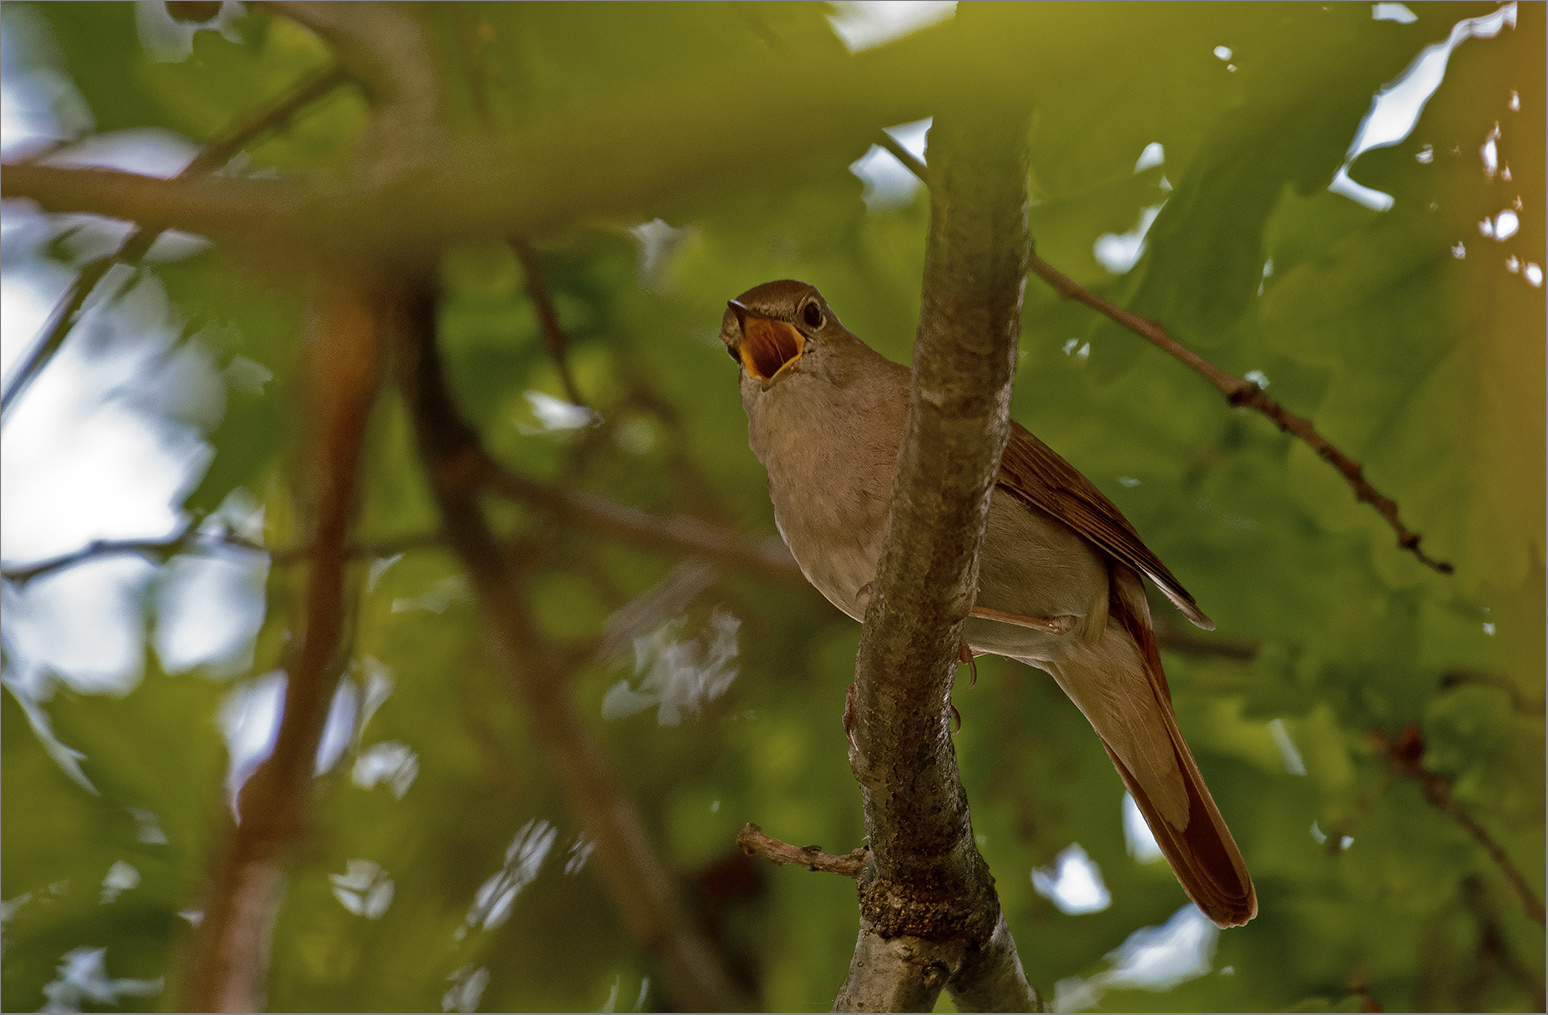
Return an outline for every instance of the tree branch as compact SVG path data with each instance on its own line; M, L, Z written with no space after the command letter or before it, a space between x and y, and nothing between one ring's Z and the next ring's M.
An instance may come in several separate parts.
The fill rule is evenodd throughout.
M567 340L557 318L534 251L526 240L516 239L511 245L526 275L527 287L536 311L545 346L558 371L567 397L573 405L586 405L580 395L569 367L566 350Z
M930 1010L945 986L960 1009L1038 1010L1040 1002L1026 980L988 871L973 841L971 818L947 727L947 704L964 622L973 606L989 495L1005 441L1029 242L1026 221L1026 122L1023 110L952 108L936 117L930 143L938 164L906 432L888 518L885 546L860 645L853 696L851 764L862 791L872 864L860 880L861 930L848 977L835 1003L835 1010Z
M75 551L29 565L0 571L0 577L19 586L46 575L103 557L134 554L148 556L160 564L174 556L206 548L238 549L266 556L274 566L286 565L305 560L314 554L316 543L273 549L227 532L212 537L199 531L193 522L176 535L159 539L97 540ZM444 534L437 532L425 532L372 542L351 542L345 546L344 553L347 559L381 559L405 552L445 544Z
M16 370L0 398L0 422L9 414L17 400L57 352L89 296L114 265L126 261L138 261L146 255L160 231L142 226L129 235L115 252L85 266L56 304L41 339L28 357ZM202 149L176 178L180 180L202 177L225 166L233 157L271 129L276 128L347 80L342 68L333 66L309 76L268 104L237 121Z
M1417 728L1409 725L1394 743L1378 730L1371 734L1373 742L1386 753L1390 769L1418 783L1427 800L1435 807L1458 823L1493 860L1522 900L1530 917L1540 926L1545 926L1544 905L1536 896L1519 868L1502 847L1453 797L1451 780L1447 777L1427 770L1421 765L1425 744Z
M809 870L833 873L852 878L859 877L865 869L870 851L862 846L843 856L824 852L817 846L796 847L770 836L754 823L747 823L737 837L737 844L747 856L762 856L779 866L794 864L805 867Z
M436 313L433 285L428 274L401 280L396 290L398 379L414 420L421 456L442 515L448 540L459 556L477 592L496 662L531 717L532 731L559 775L568 804L596 842L599 865L629 934L658 962L667 993L681 1010L749 1010L753 1003L732 980L719 953L697 927L671 876L655 852L639 814L622 789L607 760L565 692L565 682L554 680L516 580L476 500L490 461L477 436L458 415L446 385L434 340Z
M1439 683L1440 690L1447 691L1463 686L1480 686L1492 688L1505 694L1510 701L1512 709L1519 714L1542 721L1548 704L1543 697L1527 695L1516 683L1502 676L1485 672L1466 670L1455 670L1443 674Z
M269 936L283 890L284 853L304 834L317 749L342 666L339 656L343 623L344 545L352 513L359 456L376 385L380 341L378 311L387 294L364 277L340 277L327 291L310 348L310 413L314 440L309 450L310 481L316 504L316 537L311 549L303 634L286 688L282 715L274 750L244 786L239 799L240 823L232 834L213 883L193 948L187 983L187 1005L194 1011L256 1011L262 1008Z
M95 559L111 556L138 554L162 560L178 553L186 552L202 544L196 522L190 521L182 530L171 536L158 539L96 540L77 550L25 566L0 570L0 578L21 587L37 578ZM263 548L232 539L227 545L263 552Z
M1065 299L1075 299L1141 336L1196 371L1218 389L1233 407L1249 407L1263 414L1284 430L1303 441L1347 478L1358 500L1370 503L1395 531L1401 548L1410 551L1423 563L1444 575L1454 573L1452 564L1431 559L1419 547L1421 536L1407 529L1400 520L1397 503L1379 492L1363 477L1363 468L1321 435L1309 420L1290 413L1272 399L1255 383L1228 373L1170 337L1156 322L1145 319L1113 304L1070 279L1032 251L1029 267ZM931 174L927 166L884 131L880 143L920 180L931 187Z
M1400 548L1410 551L1424 564L1442 574L1453 574L1453 565L1430 557L1420 549L1421 536L1408 529L1400 520L1398 504L1380 492L1363 476L1363 466L1346 455L1317 431L1311 421L1289 412L1268 396L1258 384L1224 371L1173 339L1156 323L1114 305L1071 280L1034 253L1031 264L1032 270L1047 282L1066 299L1075 299L1097 310L1191 367L1218 389L1232 406L1250 408L1266 416L1280 428L1303 441L1344 476L1358 500L1371 504L1396 533Z

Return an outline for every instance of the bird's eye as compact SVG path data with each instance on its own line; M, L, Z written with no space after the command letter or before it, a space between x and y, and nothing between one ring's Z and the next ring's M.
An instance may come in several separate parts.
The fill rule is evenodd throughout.
M802 315L804 320L807 325L813 328L821 328L824 319L822 311L816 302L809 302L802 308Z
M733 362L740 365L741 361L737 351L730 346L726 346L726 351Z

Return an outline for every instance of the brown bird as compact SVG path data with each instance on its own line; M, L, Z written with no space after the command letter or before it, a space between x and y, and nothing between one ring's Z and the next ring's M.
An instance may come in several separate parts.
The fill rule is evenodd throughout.
M974 654L995 653L1047 671L1091 722L1186 892L1209 918L1221 926L1242 925L1257 913L1256 897L1248 871L1177 726L1140 576L1148 576L1189 620L1208 631L1214 626L1115 506L1083 475L1014 420L991 500L982 552L976 604L963 635ZM881 356L844 328L819 292L807 283L787 279L755 287L728 303L720 336L739 371L751 449L766 469L778 529L808 579L835 607L862 621L879 562L907 408L910 370Z

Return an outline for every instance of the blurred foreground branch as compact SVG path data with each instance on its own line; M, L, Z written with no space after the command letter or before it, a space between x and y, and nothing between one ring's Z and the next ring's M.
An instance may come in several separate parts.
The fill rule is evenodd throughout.
M87 264L59 299L35 348L25 361L18 366L0 398L0 422L9 415L20 396L55 355L77 319L78 312L109 270L118 263L143 259L160 233L158 228L142 226L134 230L113 253ZM285 124L298 112L324 96L348 79L341 67L332 66L308 77L269 103L236 122L201 150L175 179L184 180L200 177L221 169L241 151L268 132Z
M861 788L872 861L860 879L860 932L848 975L834 1010L932 1010L944 986L959 1010L1040 1010L1040 1000L1027 981L986 863L979 854L947 724L949 694L962 642L962 626L973 605L989 495L1009 429L1008 415L1028 251L1024 112L951 107L936 118L930 146L939 157L907 421L880 565L861 640L852 695L851 766Z
M344 610L345 540L352 514L359 458L377 380L381 342L379 309L386 294L366 276L339 275L327 288L309 349L310 411L309 482L315 502L315 533L306 588L304 628L286 687L280 726L272 753L244 785L238 800L239 817L211 886L193 948L185 993L188 1011L261 1011L270 935L284 885L284 854L304 833L318 746L342 666L340 649Z
M1338 470L1350 484L1358 500L1370 503L1395 531L1400 547L1413 553L1421 562L1442 574L1452 574L1452 564L1432 559L1420 549L1421 536L1409 530L1400 520L1397 502L1379 492L1363 475L1363 467L1322 436L1309 420L1289 412L1268 396L1258 384L1227 372L1170 337L1160 325L1115 305L1072 280L1032 251L1029 268L1066 299L1076 299L1145 339L1187 365L1215 386L1233 407L1248 407L1268 417L1281 429L1300 439ZM883 132L880 143L929 187L933 186L931 170L892 137Z
M435 342L436 297L428 274L399 281L394 305L398 379L413 418L423 463L442 514L447 536L475 587L496 661L529 715L533 732L560 778L568 804L597 843L596 855L619 913L631 936L652 955L660 969L666 992L680 1010L749 1010L755 1002L736 986L721 955L696 925L672 877L656 853L640 817L567 694L565 681L556 679L531 620L521 589L477 501L482 481L489 475L491 461L478 438L458 414L445 382Z

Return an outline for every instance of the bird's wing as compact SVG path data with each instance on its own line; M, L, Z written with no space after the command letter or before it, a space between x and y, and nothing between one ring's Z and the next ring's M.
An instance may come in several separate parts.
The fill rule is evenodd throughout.
M1011 432L1002 458L997 484L1022 501L1040 509L1062 521L1116 559L1149 577L1188 620L1205 630L1214 630L1214 625L1168 568L1148 549L1127 519L1086 477L1017 422L1011 420Z

